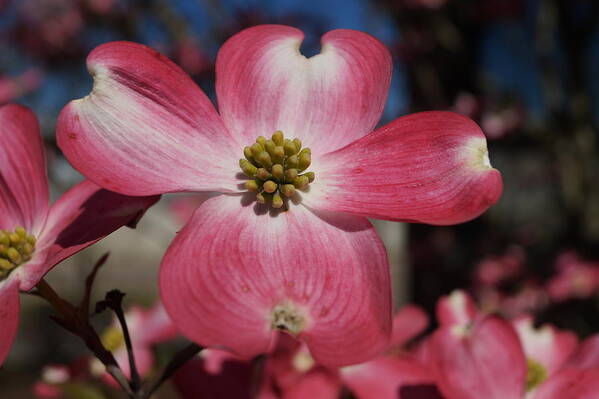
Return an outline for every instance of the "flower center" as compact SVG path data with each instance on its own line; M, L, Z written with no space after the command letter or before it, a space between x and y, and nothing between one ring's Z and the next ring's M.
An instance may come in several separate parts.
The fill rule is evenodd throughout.
M312 172L304 172L311 165L311 148L303 148L300 140L296 138L292 140L285 138L282 131L276 131L269 140L260 135L254 144L245 147L243 152L246 159L240 159L239 165L242 170L250 179L246 183L246 190L256 192L257 201L264 204L269 203L275 208L281 208L284 203L283 199L292 197L298 189L305 189L314 179L316 175Z
M293 335L298 335L303 329L305 325L305 319L303 313L295 306L291 302L287 302L275 306L272 311L271 318L271 328L288 332Z
M530 391L535 388L544 381L547 377L547 371L543 365L532 359L528 358L527 361L526 391Z
M28 234L24 228L19 226L14 231L4 230L0 230L0 281L6 279L10 273L22 264L30 260L35 249L36 240L35 236Z

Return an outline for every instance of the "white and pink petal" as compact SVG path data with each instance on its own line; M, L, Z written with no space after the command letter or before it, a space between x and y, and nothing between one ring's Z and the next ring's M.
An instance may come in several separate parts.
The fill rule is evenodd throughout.
M268 136L280 129L288 136L298 138L314 151L322 154L340 148L369 133L375 126L382 114L390 82L392 66L390 54L383 44L373 37L365 33L351 30L334 30L327 33L321 39L322 48L320 54L308 58L301 54L300 49L304 36L300 30L291 27L278 25L262 25L247 29L230 38L221 48L218 54L216 66L216 87L220 114L228 127L242 145L250 145L259 135Z
M71 164L85 176L104 188L129 195L149 195L181 191L237 191L238 160L243 149L235 144L210 101L185 72L163 55L144 45L127 42L112 42L97 47L87 58L88 69L94 78L94 88L88 96L71 102L63 109L58 119L57 132L58 144Z
M449 294L439 299L436 306L436 315L438 323L443 327L466 326L474 321L479 312L473 299L465 290L455 290Z
M543 367L549 376L561 369L577 348L578 344L578 339L576 335L569 331L561 330L551 325L545 325L535 328L534 321L532 316L523 316L511 322L517 332L525 353L528 359L532 359Z
M391 328L389 273L385 250L371 224L366 219L334 214L317 216L302 206L293 206L287 211L271 213L240 196L219 196L205 202L171 244L162 262L160 274L161 299L173 321L185 336L205 346L225 347L244 357L250 357L269 351L274 344L275 327L285 328L307 344L316 361L331 366L345 365L369 360L386 348Z
M446 225L464 222L479 216L498 200L502 190L502 181L500 173L490 166L484 134L476 124L466 117L449 112L422 112L402 117L339 150L320 157L315 156L311 169L316 173L316 179L310 186L310 192L303 196L305 204L314 209L349 213L372 218L439 225Z

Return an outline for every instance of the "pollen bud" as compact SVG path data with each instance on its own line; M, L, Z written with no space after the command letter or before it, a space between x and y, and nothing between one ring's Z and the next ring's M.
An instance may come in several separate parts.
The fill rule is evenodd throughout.
M26 256L30 256L33 252L34 248L31 244L26 242L23 246L22 249L23 254Z
M295 144L290 140L289 139L285 139L284 147L285 155L290 156L296 154L297 152Z
M309 184L309 180L307 176L302 175L297 177L293 180L293 184L296 188L300 189L304 187Z
M37 240L36 237L30 234L26 237L27 242L33 246L35 246Z
M277 209L282 207L283 205L283 200L278 192L274 194L272 198L272 207Z
M257 195L257 201L262 204L263 204L267 203L271 198L272 200L272 194L271 194L263 192L258 194Z
M283 146L284 142L284 135L282 131L278 130L274 132L272 136L272 141L278 146Z
M268 180L271 176L267 169L263 168L258 168L255 176L259 179L262 180Z
M268 181L266 181L263 185L264 191L268 193L274 193L277 189L278 187L276 183L270 180Z
M311 183L315 180L315 173L313 172L308 172L302 175L305 176L308 178L310 184Z
M264 151L264 147L260 144L259 143L255 143L250 147L251 149L252 155L254 159L257 159L258 155Z
M265 151L261 151L255 159L259 163L263 166L269 169L272 164L271 158L269 154Z
M247 190L256 192L259 191L259 187L258 183L254 180L248 180L245 184L245 186Z
M286 164L287 168L298 168L299 164L299 159L297 155L292 155L287 158L287 162Z
M283 184L281 188L281 193L286 197L292 197L295 193L295 186L292 184Z
M276 180L280 180L283 178L284 174L284 170L283 166L279 164L276 164L271 167L272 175Z
M9 235L10 243L14 245L15 245L19 243L21 239L21 237L16 233L12 233Z
M311 155L311 149L309 148L306 148L302 149L299 153L300 158L302 155L303 154L307 154Z
M263 136L259 136L256 140L256 142L260 144L264 147L265 146L266 138Z
M3 271L8 271L12 270L14 266L13 265L11 262L6 259L0 258L0 272Z
M273 159L272 157L273 162L274 162L278 164L282 164L284 160L285 156L285 152L283 147L281 146L276 146L273 152Z
M276 146L276 145L273 140L266 140L264 144L264 147L271 157L274 155L274 150Z
M243 151L245 158L249 161L253 161L253 156L252 151L250 147L246 146Z
M293 181L298 175L298 171L295 169L288 169L286 170L285 171L285 181L289 182L293 182Z
M9 243L10 245L10 240L9 236L6 232L2 231L0 231L0 245L4 245L8 247Z
M240 159L239 164L240 167L244 173L245 174L249 177L254 177L258 169L256 166L252 165L251 162L246 159Z
M27 234L25 229L21 226L17 226L19 227L16 227L15 232L17 234L22 238L25 238Z
M298 159L299 166L299 170L302 171L306 169L310 166L311 162L311 154L308 152L304 152L299 155L299 161Z
M22 260L21 254L20 254L18 250L13 247L8 248L8 249L6 254L11 261L16 264L20 264Z
M299 152L302 146L302 143L300 139L294 137L293 142L296 148L296 153Z
M262 193L258 193L256 197L257 198L257 202L262 203L260 204L265 204L266 202L266 200L263 194Z

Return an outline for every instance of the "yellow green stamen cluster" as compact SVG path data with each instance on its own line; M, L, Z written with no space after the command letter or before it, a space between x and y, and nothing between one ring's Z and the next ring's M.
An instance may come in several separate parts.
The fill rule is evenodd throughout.
M4 279L15 269L20 265L30 260L35 249L36 240L35 236L28 234L24 228L19 226L14 231L4 230L0 230L0 281Z
M270 202L273 208L281 208L283 204L283 199L291 197L295 194L296 190L306 188L308 184L314 181L315 176L313 172L302 173L311 165L311 149L302 147L300 139L285 139L282 131L276 131L269 140L260 135L254 144L244 148L245 159L240 159L239 164L243 172L251 179L246 182L246 188L250 191L256 192L257 201L261 203Z
M527 361L527 366L526 389L527 392L535 388L547 379L547 371L544 366L532 359L528 358Z

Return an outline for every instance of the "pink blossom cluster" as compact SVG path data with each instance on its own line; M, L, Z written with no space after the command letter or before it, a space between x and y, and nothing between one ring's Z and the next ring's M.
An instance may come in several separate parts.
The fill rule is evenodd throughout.
M526 313L537 313L552 305L572 299L589 299L599 294L599 262L586 260L575 252L570 250L561 252L555 261L554 274L544 282L532 276L528 270L527 259L525 251L522 247L514 246L509 248L504 254L485 258L475 265L472 289L484 310L498 312L507 316L513 317Z
M31 68L15 76L0 76L0 104L8 103L38 88L43 79L43 74L38 68Z
M427 314L417 306L406 305L394 316L392 336L383 354L368 362L339 368L323 365L314 359L306 346L284 334L278 334L275 348L259 365L220 349L207 349L180 369L174 377L173 383L182 398L217 397L246 397L252 393L257 398L338 398L342 392L351 392L356 398L449 399L487 398L494 399L557 399L592 399L599 387L599 335L593 335L580 342L574 333L546 324L537 327L531 314L509 320L480 310L465 291L455 291L439 300L436 311L438 327L431 331ZM80 360L71 366L54 365L44 369L42 381L35 385L34 391L39 398L58 398L66 387L90 385L91 369ZM129 314L134 329L147 331L147 339L141 338L133 344L146 350L172 336L173 325L163 314L162 308L158 305L149 311L134 309ZM151 358L143 357L137 363L147 374L155 363Z
M258 398L337 398L347 390L360 399L380 398L457 399L481 398L504 399L545 398L592 399L599 388L599 334L580 342L573 332L558 329L551 325L535 326L532 316L527 315L508 320L479 310L469 295L462 291L455 291L451 295L441 298L437 305L437 328L428 334L422 334L429 326L427 315L420 308L411 305L403 307L394 317L393 336L384 354L369 362L340 368L330 368L316 362L309 354L305 346L281 336L276 349L265 361L262 378L258 384L250 379L249 364L229 353L216 350L205 351L201 357L187 364L173 380L183 398L210 397L237 397L241 386L247 393L253 385Z

